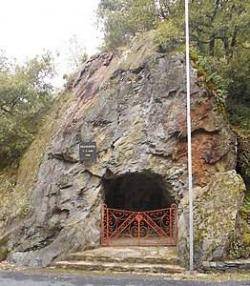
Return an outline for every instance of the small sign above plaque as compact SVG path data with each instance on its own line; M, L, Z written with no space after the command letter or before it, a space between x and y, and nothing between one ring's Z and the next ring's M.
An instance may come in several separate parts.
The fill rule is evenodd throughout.
M96 152L97 147L96 146L96 142L81 142L79 145L79 150L80 162L82 163L89 164L94 163L96 162L97 154L97 150Z

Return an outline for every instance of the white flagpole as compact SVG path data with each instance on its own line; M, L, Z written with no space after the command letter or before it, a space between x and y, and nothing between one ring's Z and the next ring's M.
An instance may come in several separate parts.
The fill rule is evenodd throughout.
M186 51L186 76L187 104L187 127L188 149L188 177L189 199L189 261L189 269L191 273L194 269L193 262L194 249L193 240L193 193L192 170L192 138L191 115L191 111L190 88L190 50L189 27L189 0L185 0L185 17Z

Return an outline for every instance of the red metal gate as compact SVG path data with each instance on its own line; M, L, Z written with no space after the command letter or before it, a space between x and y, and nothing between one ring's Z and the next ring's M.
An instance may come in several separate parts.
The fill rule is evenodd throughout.
M108 246L137 245L141 246L160 245L176 245L177 233L177 206L173 205L169 208L151 211L147 211L139 212L116 209L109 209L105 203L102 207L101 241L102 246Z

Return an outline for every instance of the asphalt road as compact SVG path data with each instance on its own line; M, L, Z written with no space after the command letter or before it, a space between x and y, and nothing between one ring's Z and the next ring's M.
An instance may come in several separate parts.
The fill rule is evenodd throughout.
M86 276L70 275L63 275L39 274L27 274L19 272L0 272L0 286L241 286L246 285L250 286L250 281L246 282L227 282L219 283L213 282L185 281L178 281L168 280L165 278L141 277L129 275L110 276L90 275Z

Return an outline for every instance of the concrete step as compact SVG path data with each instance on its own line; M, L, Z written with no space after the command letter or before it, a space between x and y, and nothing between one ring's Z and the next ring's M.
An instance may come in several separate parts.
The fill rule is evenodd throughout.
M176 264L176 266L179 262L177 256L169 256L164 258L162 257L129 257L123 256L125 257L105 256L106 255L98 256L94 256L90 254L80 253L74 253L70 255L67 258L68 261L82 261L97 262L101 262L122 263L136 263L157 264Z
M86 261L95 262L132 263L160 264L178 264L178 260L175 247L149 247L145 248L141 247L103 247L87 251L70 254L65 260L72 261Z
M185 271L185 269L179 266L175 247L132 247L101 247L99 248L71 254L63 261L57 262L53 265L60 268L88 271L99 271L104 272L108 271L115 272L124 272L147 273L181 273Z
M182 273L186 270L178 265L158 264L136 263L125 263L107 262L103 262L97 263L99 262L85 261L61 261L57 262L53 265L57 268L77 270L86 271L109 272L128 273L142 273L140 274L147 273L167 273L171 274L176 273Z

